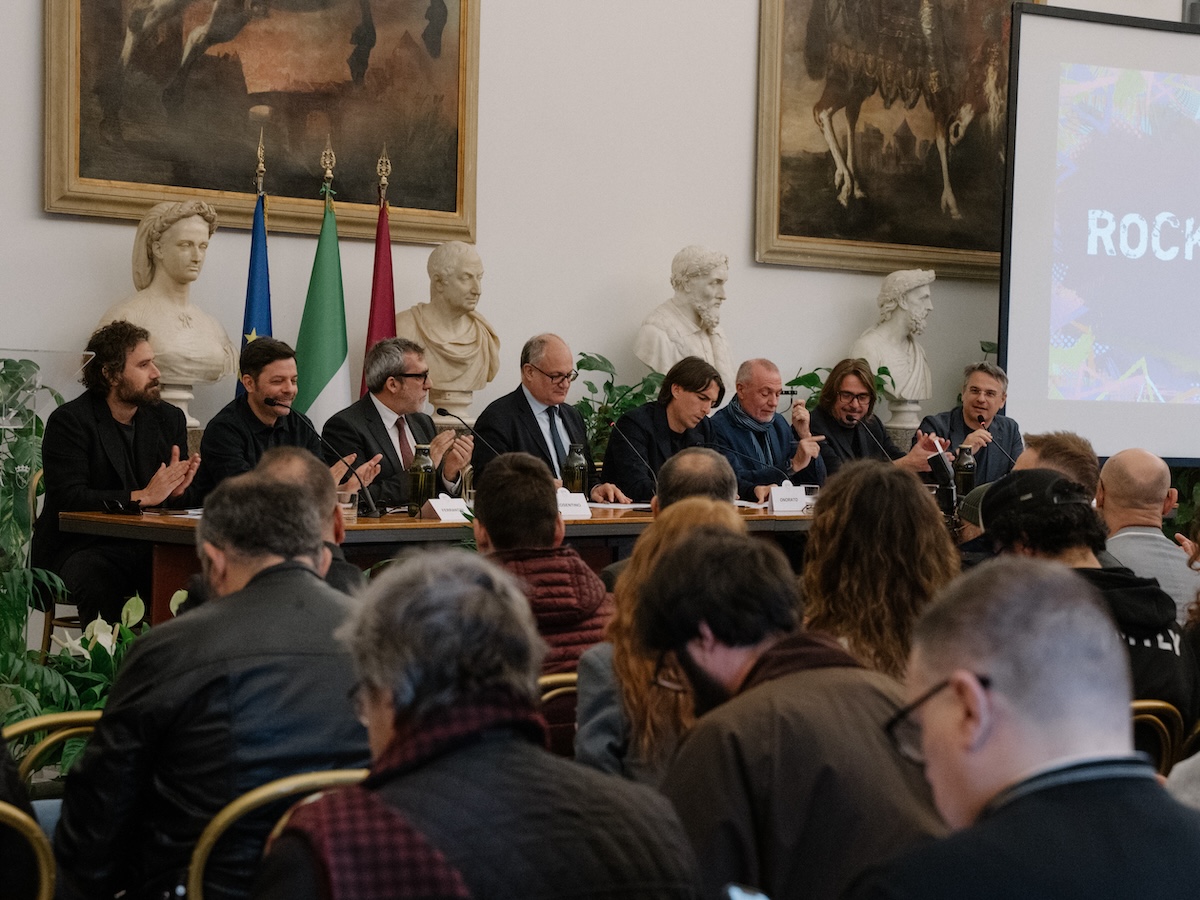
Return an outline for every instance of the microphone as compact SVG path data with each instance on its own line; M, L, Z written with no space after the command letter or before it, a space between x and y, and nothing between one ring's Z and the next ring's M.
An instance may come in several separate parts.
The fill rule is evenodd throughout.
M381 518L384 514L376 505L372 497L356 471L352 466L348 466L350 474L358 481L367 507L367 511L359 514L365 518ZM306 424L309 429L317 438L321 445L334 454L336 458L341 459L343 455L330 445L316 429L308 418L302 414L297 413L300 420ZM268 396L263 402L267 407L275 407L292 411L292 407Z
M881 452L886 460L891 461L892 457L884 446L873 433L870 428L865 425L864 420L861 419L856 422L855 428L862 424L864 431L871 439Z
M998 442L994 441L987 446L995 446L1014 466L1016 461ZM988 430L985 424L985 418L981 415L977 415L977 421L980 427L985 430Z
M478 439L486 447L496 456L502 455L469 424L459 416L450 412L443 407L437 407L434 412L439 416L453 418L462 424L474 438Z
M613 432L621 436L632 450L636 457L640 461L650 474L654 485L654 493L657 494L658 488L657 475L654 469L646 460L633 442L628 437L617 425L616 421L610 420L608 423Z

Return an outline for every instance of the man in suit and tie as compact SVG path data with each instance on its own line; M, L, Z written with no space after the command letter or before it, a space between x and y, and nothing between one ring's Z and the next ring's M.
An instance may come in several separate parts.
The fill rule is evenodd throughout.
M61 511L95 511L189 505L194 499L191 486L201 459L198 455L187 456L186 420L181 410L161 400L160 376L148 330L122 320L100 327L91 337L86 349L93 356L82 369L81 380L87 392L54 411L47 421L43 443L43 465L46 488L45 507L34 529L31 564L60 574L84 624L102 615L110 622L119 620L121 608L134 591L149 596L149 546L142 542L62 533L57 518Z
M527 340L521 352L521 385L514 391L492 402L478 417L475 430L480 439L474 448L472 461L478 478L488 463L501 453L522 451L542 459L551 469L557 482L561 485L563 464L571 443L581 444L587 464L587 496L594 502L632 502L612 483L600 483L592 457L582 416L565 401L571 385L579 373L573 367L573 356L567 344L558 335L542 334Z
M458 436L452 429L437 433L431 417L422 412L430 388L429 369L425 359L425 348L411 340L397 337L383 340L371 347L363 362L369 394L327 420L323 430L328 463L336 462L329 448L341 454L357 453L360 460L380 456L380 472L367 488L378 505L403 506L408 500L407 468L412 461L416 445L429 444L431 459L439 471L442 490L455 496L461 492L461 472L471 459L473 439L470 435Z

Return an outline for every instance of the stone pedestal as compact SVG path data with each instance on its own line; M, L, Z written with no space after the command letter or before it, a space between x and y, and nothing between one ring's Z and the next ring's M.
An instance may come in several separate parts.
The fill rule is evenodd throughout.
M429 406L434 410L444 407L448 412L460 417L474 427L474 417L468 415L474 391L465 391L430 389L428 397ZM439 416L434 413L433 420L439 431L449 428L458 431L463 431L462 424L452 418Z
M899 449L907 452L912 443L912 439L923 417L919 403L915 401L890 398L888 406L890 414L890 418L886 426L886 432Z
M184 414L186 418L186 423L189 428L200 428L199 420L192 416L187 405L195 398L191 385L171 384L163 383L161 387L161 399L179 408Z

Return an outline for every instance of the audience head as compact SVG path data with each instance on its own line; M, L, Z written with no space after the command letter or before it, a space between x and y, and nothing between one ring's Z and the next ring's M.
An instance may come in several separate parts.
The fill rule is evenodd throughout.
M737 691L745 674L766 645L798 628L800 604L795 577L784 555L773 543L717 528L700 527L664 551L650 577L642 584L634 624L641 641L650 652L672 652L686 673L695 694L697 716L714 707Z
M736 475L727 459L715 450L702 447L689 447L670 457L659 470L657 482L657 492L651 503L656 515L675 503L688 497L703 497L732 504L737 500L737 484Z
M984 496L981 506L981 523L984 530L1003 552L1058 558L1069 551L1088 550L1096 554L1104 550L1107 536L1106 529L1092 506L1092 498L1083 487L1052 470L1032 469L1012 472L993 483Z
M430 279L430 303L455 315L466 315L474 311L481 296L481 282L484 272L482 262L475 248L463 242L449 241L438 246L431 253L427 263L427 272Z
M722 377L713 365L698 357L688 356L673 365L663 379L657 402L666 407L669 426L675 433L681 433L687 429L696 427L724 397L725 389Z
M1172 487L1170 469L1161 458L1143 449L1133 448L1121 451L1108 459L1100 473L1100 483L1096 493L1097 506L1112 532L1127 525L1143 525L1161 527L1164 516L1177 505L1178 491Z
M845 427L854 427L860 421L871 416L877 400L875 376L866 360L860 359L843 359L835 365L828 375L818 399L818 407Z
M411 552L372 581L351 619L336 633L349 649L362 682L358 699L367 725L372 754L377 759L396 732L415 731L431 717L466 700L489 700L535 704L538 696L537 680L545 651L526 596L512 577L479 555L457 550Z
M569 346L557 335L545 333L532 337L523 346L520 357L522 384L537 401L547 406L555 406L565 401L572 383L578 375Z
M154 363L154 353L147 329L119 319L92 332L85 350L92 355L82 368L80 380L88 392L98 397L113 396L119 400L141 406L156 403L160 398L159 371Z
M972 824L998 792L1048 764L1101 755L1127 755L1132 753L1130 715L1131 686L1128 659L1116 627L1093 588L1071 570L1051 562L1017 557L1003 557L977 566L945 589L917 623L906 685L907 712L897 716L889 730L904 754L923 763L936 805L947 822L956 829Z
M778 367L768 359L749 359L740 365L735 376L736 397L740 406L745 413L757 421L766 423L772 420L777 411L783 388L782 380Z
M323 538L339 544L344 538L344 524L336 496L337 489L329 468L307 449L293 446L279 446L268 449L259 460L253 471L263 477L301 487L322 512Z
M1081 485L1093 496L1097 492L1100 476L1098 458L1089 440L1075 433L1064 431L1056 431L1043 434L1028 434L1023 436L1024 449L1014 465L1014 471L1037 468L1054 470Z
M808 536L802 580L808 628L827 632L846 642L848 649L866 665L900 678L907 660L913 626L919 613L959 571L960 559L934 498L913 474L877 460L857 460L846 464L827 482L818 496L812 525Z
M364 371L368 390L382 403L398 415L407 415L420 411L426 401L430 386L428 366L425 361L425 347L415 342L404 338L396 337L379 341L368 350L364 360Z
M488 464L476 482L473 525L480 550L502 551L521 548L552 548L561 544L564 534L564 524L558 509L553 474L543 461L527 453L509 452L498 456Z
M240 589L253 574L279 562L297 560L304 561L323 575L329 563L328 550L324 548L323 526L328 507L301 484L287 482L253 472L223 480L206 498L203 513L196 530L196 544L205 578L214 595L221 597ZM327 469L324 478L332 481Z
M998 412L1005 404L1008 381L1006 373L1000 367L988 362L976 362L964 368L964 381L961 389L964 419L970 426L979 427L978 420L981 416L985 426L990 424Z
M628 564L619 577L614 593L615 611L608 629L608 639L613 643L613 667L624 707L629 719L629 743L635 756L652 765L663 765L675 746L675 742L693 722L693 705L685 674L671 654L662 657L647 650L635 630L634 623L644 584L658 568L659 559L666 550L701 526L744 535L747 526L732 503L699 497L678 500L662 511L638 538Z

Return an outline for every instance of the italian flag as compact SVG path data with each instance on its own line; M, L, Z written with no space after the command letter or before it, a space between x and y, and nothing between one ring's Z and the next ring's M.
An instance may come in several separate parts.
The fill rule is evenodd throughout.
M335 215L331 196L327 192L324 214L302 319L295 349L299 376L298 393L293 405L299 411L308 415L319 432L327 419L350 404L351 390L348 362L348 348L341 266Z

